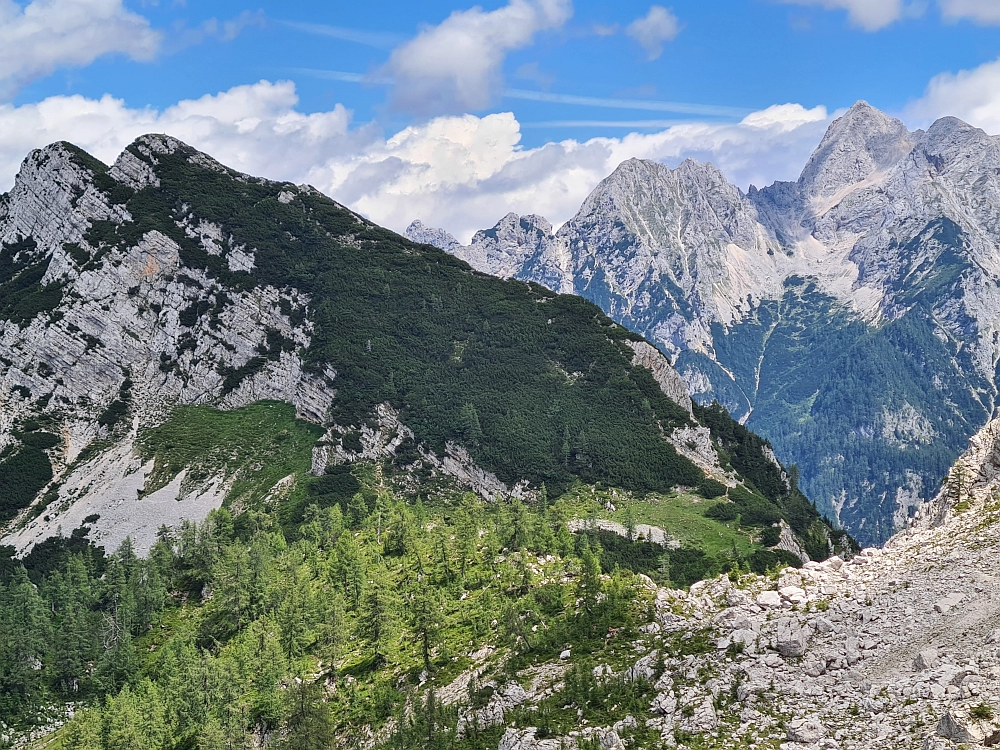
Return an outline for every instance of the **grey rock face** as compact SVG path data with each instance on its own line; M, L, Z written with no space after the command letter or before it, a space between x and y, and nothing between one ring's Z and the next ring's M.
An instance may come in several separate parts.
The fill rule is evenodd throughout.
M0 321L0 447L12 443L14 426L27 415L46 414L63 426L64 443L49 452L58 474L94 440L109 436L97 419L119 396L124 383L131 383L135 427L154 424L166 413L167 404L210 404L230 409L267 398L293 402L301 416L322 422L333 399L332 371L319 376L305 374L301 355L311 342L310 322L292 323L285 310L305 307L309 300L295 291L259 286L246 290L227 289L200 270L181 269L179 244L156 229L148 231L130 246L106 244L94 226L124 226L133 218L97 186L92 164L71 146L57 144L32 153L24 162L0 218L0 244L16 265L34 264L44 268L41 286L60 290L56 307L21 320ZM156 157L177 150L178 142L160 135L138 140L134 146L148 161L127 150L106 175L133 189L157 184ZM178 225L214 254L228 253L230 267L252 268L253 248L228 248L220 228L202 222L196 232L185 217ZM36 519L15 538L21 550L72 519L53 514L50 524ZM226 374L241 369L269 348L268 335L287 341L281 352L269 353L266 363L235 383L227 383ZM222 500L216 492L193 504L187 517L203 515ZM135 513L149 512L155 534L156 501L149 498ZM133 458L123 455L120 468L108 467L108 478L126 470ZM120 480L109 479L107 487L93 487L96 498ZM93 508L107 523L118 514ZM200 154L197 159L214 169L220 166ZM144 538L138 527L132 530L141 544ZM76 481L65 477L62 492ZM119 535L109 527L110 543Z
M421 221L415 220L408 227L406 231L407 238L418 243L429 244L452 253L457 253L461 247L460 243L450 234L446 231L425 226Z
M692 410L692 403L683 381L677 372L671 367L662 353L646 342L638 342L630 341L629 345L635 352L632 364L643 367L650 370L664 394L683 407L691 414Z
M909 153L913 145L913 138L903 123L886 115L863 101L857 103L843 116L834 122L802 172L798 185L807 198L828 198L867 179L877 172L892 167Z

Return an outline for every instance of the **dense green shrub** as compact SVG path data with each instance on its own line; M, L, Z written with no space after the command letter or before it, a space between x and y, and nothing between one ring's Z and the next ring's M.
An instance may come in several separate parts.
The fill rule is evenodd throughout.
M797 568L802 568L802 561L794 554L784 550L759 549L753 552L748 559L749 568L755 573L762 575L779 568L791 566Z
M28 506L53 476L51 464L43 449L25 444L0 462L0 523L10 520L22 509Z
M720 502L712 505L707 508L704 513L706 517L725 522L734 521L739 514L739 508L734 502Z
M726 485L709 477L706 477L698 482L697 488L698 494L707 499L712 499L726 495L728 489Z
M774 547L780 541L781 531L779 527L775 526L769 526L762 529L760 540L761 544L766 547ZM812 558L816 560L820 558Z

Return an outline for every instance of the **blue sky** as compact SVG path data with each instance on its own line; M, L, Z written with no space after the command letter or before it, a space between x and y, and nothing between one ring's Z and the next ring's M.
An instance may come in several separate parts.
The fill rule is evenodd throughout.
M956 114L996 134L1000 125L1000 0L679 0L669 3L544 0L494 0L474 6L459 1L298 2L63 0L0 2L0 87L0 190L9 187L20 158L41 139L69 138L109 159L145 126L167 129L241 168L287 179L306 180L398 230L412 217L446 226L461 237L496 220L500 211L536 209L561 222L601 177L629 154L673 163L689 156L714 161L738 186L794 178L836 111L862 98L917 127L942 114ZM756 112L772 113L749 126Z

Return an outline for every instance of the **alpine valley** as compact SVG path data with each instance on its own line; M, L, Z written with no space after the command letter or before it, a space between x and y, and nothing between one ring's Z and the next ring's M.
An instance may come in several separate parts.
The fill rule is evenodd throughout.
M824 520L765 442L719 407L696 404L663 353L580 297L483 274L445 252L383 230L311 188L241 175L167 135L135 140L110 168L73 145L59 142L26 157L12 191L0 197L0 646L0 742L82 750L266 747L498 747L513 719L494 706L518 674L545 674L552 733L594 710L609 720L651 700L652 681L629 682L629 699L611 709L620 678L597 686L590 661L632 660L634 636L654 612L656 583L674 590L723 574L754 577L857 552L853 539ZM572 653L580 656L580 685L555 688Z
M686 161L675 169L649 161L627 160L595 189L576 215L556 232L542 217L508 215L463 247L448 234L413 222L408 236L442 247L484 272L531 281L594 301L614 320L643 335L670 356L695 400L724 404L734 417L770 441L780 459L798 467L801 485L820 509L865 543L882 543L938 491L943 476L973 434L994 416L998 401L997 367L1000 348L1000 140L953 118L940 119L926 131L913 131L861 101L834 122L797 180L743 193L712 165Z

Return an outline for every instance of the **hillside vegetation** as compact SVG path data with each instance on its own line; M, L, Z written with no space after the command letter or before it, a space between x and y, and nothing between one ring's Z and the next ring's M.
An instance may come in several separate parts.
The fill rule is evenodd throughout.
M481 705L490 695L469 687L447 706L435 706L435 694L472 666L511 676L571 649L579 684L571 682L549 702L543 724L555 737L578 725L580 710L595 723L616 720L650 699L651 685L640 682L598 688L587 676L594 663L618 664L627 658L632 624L644 622L651 597L640 572L662 585L680 587L721 572L780 567L798 560L760 547L759 528L704 517L704 509L716 506L696 496L636 497L614 492L627 523L640 522L657 508L675 508L676 524L666 528L683 536L695 529L710 544L672 549L595 530L570 534L566 521L604 517L613 493L579 485L553 503L490 503L458 490L428 498L402 496L387 479L386 467L364 462L320 478L309 477L307 456L289 454L297 485L283 500L260 503L235 516L226 508L176 531L165 529L147 559L138 558L128 543L108 557L86 543L86 528L71 539L38 547L24 562L6 561L0 591L0 714L22 726L60 713L64 701L90 707L58 733L58 746L69 750L244 747L263 740L276 747L327 747L359 741L380 747L496 747L503 727L487 727L455 740L460 705ZM186 413L193 423L189 441L170 424L149 434L145 443L163 467L195 446L210 457L220 445L246 437L260 424L252 408L233 415ZM282 442L293 443L312 428L299 421ZM201 433L198 422L218 424L215 433ZM254 495L238 482L233 490L240 498ZM715 647L677 642L674 650ZM251 432L228 431L225 423L243 425ZM731 547L710 543L725 533ZM523 717L537 727L539 716Z

